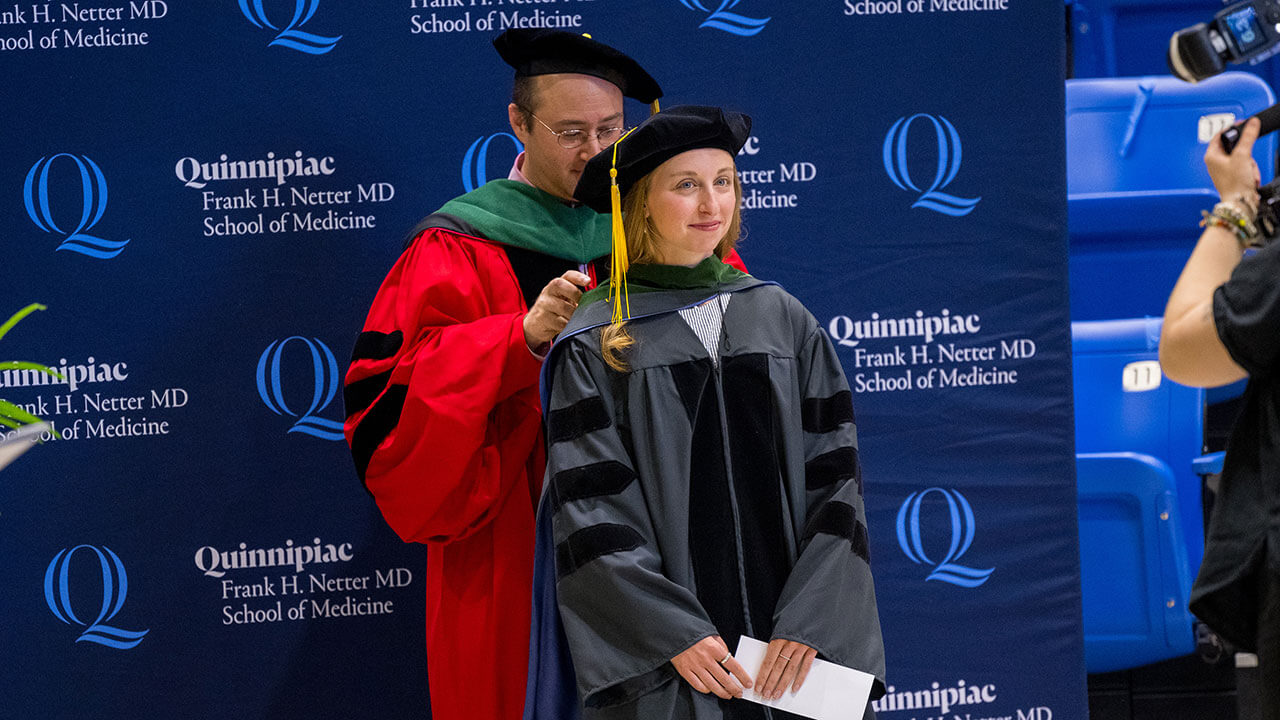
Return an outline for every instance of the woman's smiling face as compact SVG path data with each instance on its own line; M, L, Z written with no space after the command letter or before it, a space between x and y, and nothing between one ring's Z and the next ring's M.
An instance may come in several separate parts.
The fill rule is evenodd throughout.
M684 152L669 159L653 171L645 211L656 232L656 252L662 264L693 266L711 256L728 231L736 210L735 169L733 158L727 151L714 148L702 148Z

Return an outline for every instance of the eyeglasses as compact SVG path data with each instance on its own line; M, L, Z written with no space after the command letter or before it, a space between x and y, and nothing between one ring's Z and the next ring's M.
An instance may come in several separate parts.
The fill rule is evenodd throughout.
M571 129L557 132L530 111L526 110L529 114L549 131L556 136L558 144L563 148L572 149L582 146L590 136L595 136L599 147L608 147L615 143L627 128L621 127L613 127L601 129L593 133L580 129Z

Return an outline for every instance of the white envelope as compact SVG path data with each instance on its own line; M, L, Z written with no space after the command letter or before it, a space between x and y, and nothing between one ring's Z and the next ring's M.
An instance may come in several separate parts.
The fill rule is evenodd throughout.
M788 688L778 700L764 700L752 690L745 691L742 699L818 720L860 720L864 715L874 679L873 675L816 658L799 693L792 694ZM753 677L760 670L768 644L742 635L734 657Z

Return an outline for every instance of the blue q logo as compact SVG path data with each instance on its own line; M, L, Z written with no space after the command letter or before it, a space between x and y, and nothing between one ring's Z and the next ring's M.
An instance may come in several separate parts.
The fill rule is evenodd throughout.
M963 199L939 191L950 183L959 172L962 154L960 138L954 126L945 118L922 114L917 114L907 118L899 118L893 125L886 136L883 146L883 160L885 169L892 182L901 189L921 193L911 207L921 207L954 217L964 216L972 211L981 198ZM923 191L910 176L907 158L907 141L910 128L914 120L927 119L933 125L937 146L937 166L933 179Z
M98 548L86 545L81 545L60 551L50 563L46 572L44 586L46 601L50 609L57 618L68 625L73 624L87 627L74 642L91 642L117 649L125 650L135 648L150 630L134 631L123 630L103 624L116 616L124 605L128 588L127 574L120 558L107 547ZM81 549L89 550L97 556L100 565L103 590L101 606L96 618L92 623L85 623L73 610L70 594L69 568L72 556Z
M342 423L318 417L314 414L324 411L334 398L340 383L337 361L331 350L319 340L293 336L283 340L272 342L263 352L257 365L257 386L260 397L270 410L277 414L299 418L287 432L298 432L329 440L343 440ZM309 348L314 376L314 389L308 410L300 415L289 408L285 401L281 381L281 361L284 349L292 341L297 341Z
M466 152L462 162L462 176L464 191L469 192L487 183L487 158L489 147L494 140L500 138L508 138L514 144L517 154L525 148L513 134L501 132L486 137L482 137L473 142Z
M268 45L277 45L313 55L325 54L334 48L342 36L334 37L324 37L296 29L310 20L318 8L319 0L295 0L294 15L283 31L269 20L263 7L263 0L239 0L239 5L244 16L258 28L279 31L277 35Z
M752 36L760 33L771 18L756 19L725 11L738 5L741 0L721 0L718 8L712 11L705 6L701 0L680 0L681 4L690 9L709 13L708 17L699 27L718 29L739 36Z
M908 558L915 563L934 566L934 570L926 577L926 581L937 580L968 588L974 588L986 582L995 568L980 570L956 564L969 548L973 541L975 532L974 514L968 501L957 491L934 487L910 495L898 511L896 527L899 545ZM943 496L947 504L951 533L948 549L940 561L935 562L926 554L921 531L920 513L923 500L932 493L937 493Z
M26 177L24 189L24 201L29 217L41 230L66 236L56 250L68 250L99 259L110 259L118 256L129 241L111 241L86 234L102 217L107 206L108 192L106 180L99 166L87 157L61 153L37 161L31 168ZM54 220L49 201L49 171L54 161L60 158L69 158L76 165L81 183L82 201L82 211L78 223L68 234Z

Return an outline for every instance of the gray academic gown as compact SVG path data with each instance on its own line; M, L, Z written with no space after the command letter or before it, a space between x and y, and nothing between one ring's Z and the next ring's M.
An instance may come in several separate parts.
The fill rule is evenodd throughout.
M609 370L600 356L600 326L609 320L607 301L580 307L549 359L544 390L549 450L543 512L552 516L556 591L585 719L695 718L699 719L796 717L741 700L726 701L698 692L676 673L670 659L706 636L720 635L732 651L742 636L791 639L817 648L819 657L876 675L873 698L883 694L884 653L871 572L854 417L848 384L830 341L802 304L779 287L747 276L714 289L631 293L629 372ZM718 367L688 324L675 311L725 291L734 293L723 314Z

